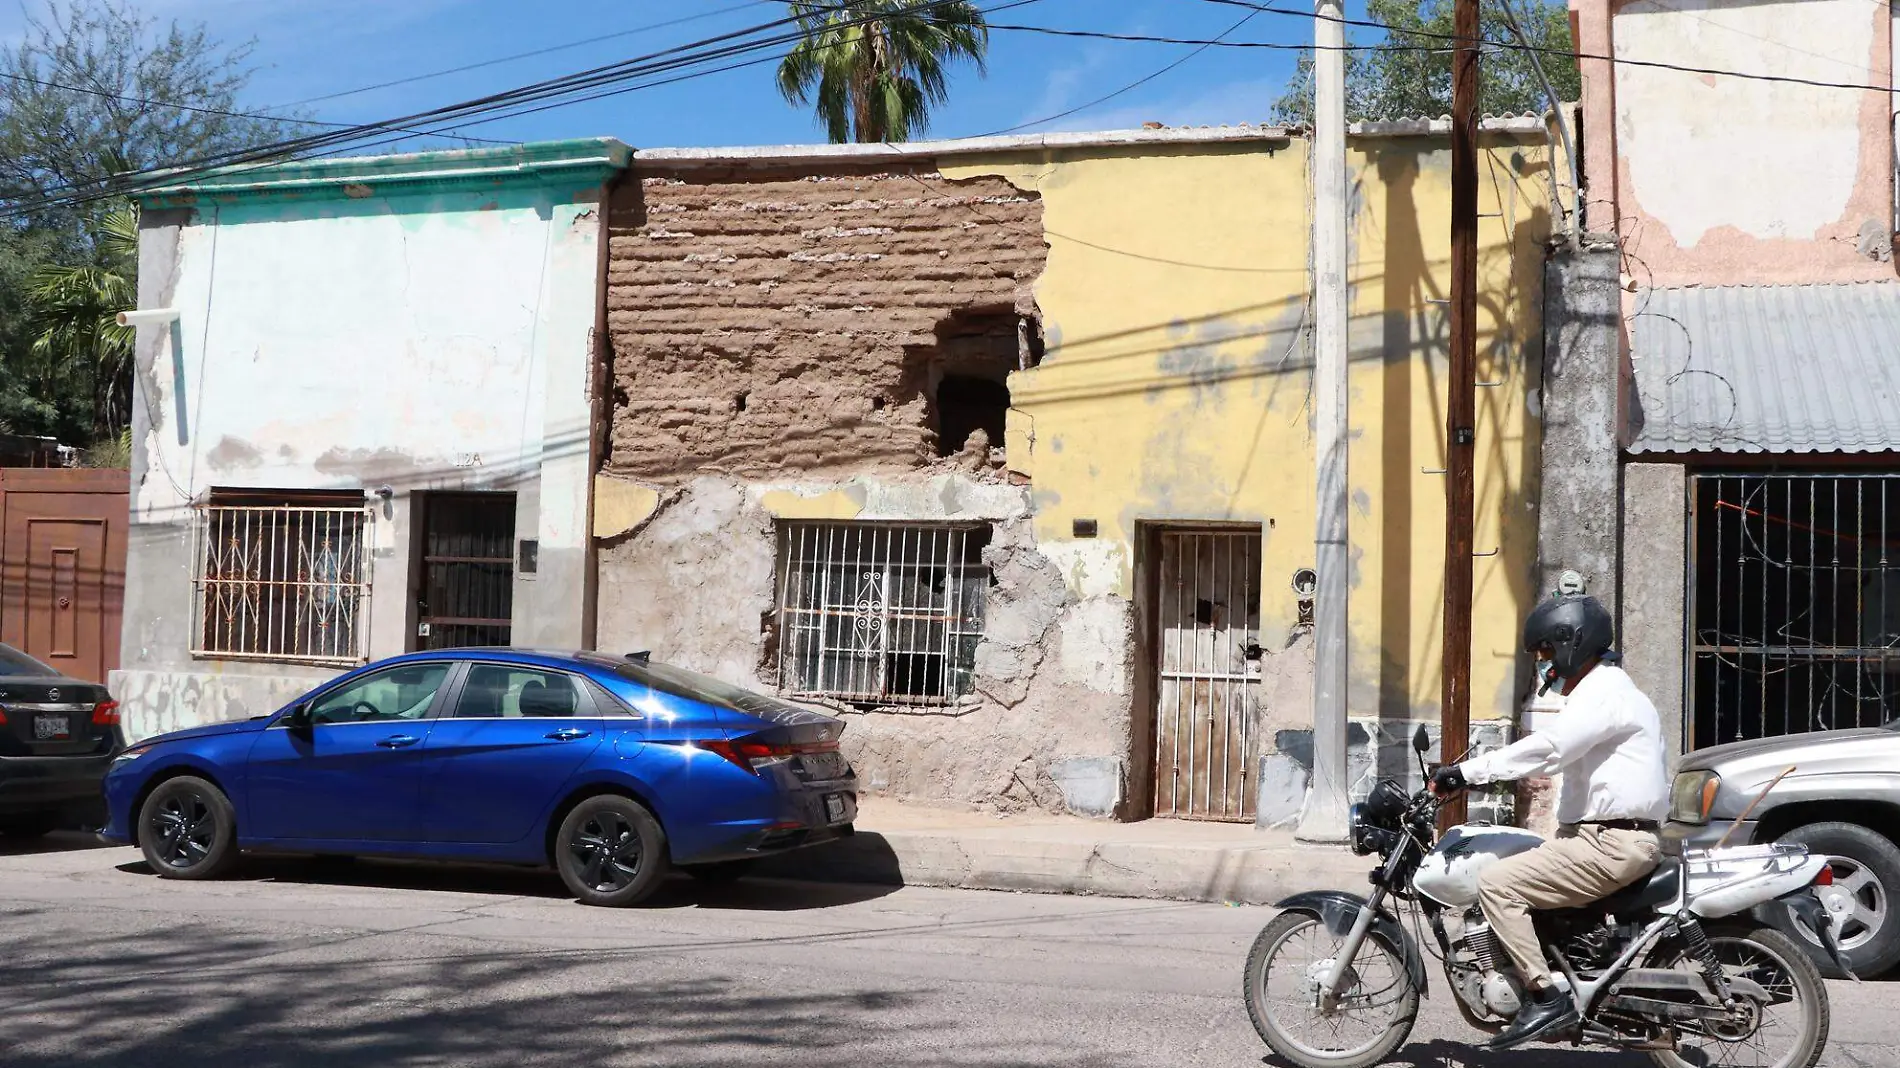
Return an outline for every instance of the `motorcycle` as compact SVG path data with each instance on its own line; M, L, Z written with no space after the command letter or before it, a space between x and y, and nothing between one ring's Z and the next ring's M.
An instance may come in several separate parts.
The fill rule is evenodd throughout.
M1763 845L1690 852L1664 861L1646 878L1586 907L1533 914L1555 982L1577 1007L1579 1024L1539 1040L1646 1052L1660 1068L1721 1064L1752 1068L1814 1068L1828 1039L1829 1007L1821 976L1801 947L1763 921L1763 908L1787 907L1816 934L1843 972L1850 975L1815 887L1832 883L1829 862L1799 846ZM1244 998L1255 1029L1274 1052L1303 1068L1364 1068L1384 1062L1409 1036L1428 983L1422 945L1431 945L1459 1011L1470 1025L1493 1034L1505 1028L1526 998L1522 979L1478 907L1478 875L1493 862L1539 846L1544 839L1526 830L1471 822L1436 835L1437 800L1427 787L1413 794L1388 777L1350 810L1350 843L1354 854L1380 857L1367 898L1336 889L1288 897L1252 946L1246 965ZM1422 773L1430 741L1422 727L1413 740Z

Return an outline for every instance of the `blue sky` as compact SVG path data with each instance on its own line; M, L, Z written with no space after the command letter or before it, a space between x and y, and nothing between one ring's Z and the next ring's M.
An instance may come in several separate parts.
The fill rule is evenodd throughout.
M544 55L306 104L315 118L352 122L392 117L615 61L782 17L783 3L735 0L134 0L157 17L206 22L214 35L232 43L255 37L258 71L245 106L275 107L396 79L578 41L587 42ZM609 134L643 147L809 142L824 139L807 111L785 104L774 88L770 63L469 129L478 136L526 140ZM931 137L985 134L1059 113L1126 86L1191 51L1189 46L1073 39L1000 30L992 35L989 76L961 67L953 80L951 101L933 117ZM1173 125L1263 122L1293 66L1294 52L1211 48L1157 79L1076 115L1032 127L1033 131L1126 128L1151 120ZM992 17L998 22L1194 38L1213 37L1246 14L1245 10L1196 0L1039 0ZM1231 35L1234 40L1310 42L1311 19L1263 12ZM0 8L0 39L18 33L20 14ZM684 17L692 21L637 33L622 32ZM1285 0L1288 9L1311 10L1306 0Z

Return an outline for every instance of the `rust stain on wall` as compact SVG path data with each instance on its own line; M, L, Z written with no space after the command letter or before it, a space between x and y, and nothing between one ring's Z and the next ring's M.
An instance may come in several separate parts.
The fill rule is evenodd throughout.
M995 177L952 182L933 172L835 171L819 176L729 170L646 174L620 188L611 207L608 318L614 356L613 421L607 471L663 484L714 472L741 476L915 469L963 449L965 442L938 443L939 389L947 375L999 380L1011 369L997 366L997 344L977 345L970 338L999 338L998 323L1035 315L1032 288L1048 257L1039 199ZM942 421L953 435L973 434L968 418Z

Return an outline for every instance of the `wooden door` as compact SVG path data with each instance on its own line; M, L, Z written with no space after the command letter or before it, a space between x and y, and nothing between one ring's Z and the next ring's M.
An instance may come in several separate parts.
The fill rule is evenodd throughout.
M118 666L126 558L127 476L124 471L45 469L0 469L0 639L73 677L101 683Z
M1159 534L1160 570L1156 602L1155 653L1158 658L1154 814L1163 817L1251 822L1256 809L1255 776L1259 745L1255 729L1258 684L1246 658L1258 629L1261 534L1256 530L1164 530Z

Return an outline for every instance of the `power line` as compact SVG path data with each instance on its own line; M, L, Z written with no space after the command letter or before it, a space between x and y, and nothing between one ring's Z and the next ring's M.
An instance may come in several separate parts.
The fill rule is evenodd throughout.
M1797 84L1815 87L1893 93L1895 87L1863 83L1833 82L1796 76L1745 72L1725 69L1698 67L1661 61L1632 59L1502 41L1480 37L1481 46L1503 50L1532 52L1575 59L1602 62L1614 65L1670 70L1682 73L1726 77L1775 83ZM1205 3L1251 9L1268 13L1308 18L1326 18L1344 25L1378 29L1385 32L1432 39L1455 44L1462 40L1457 35L1419 29L1391 27L1375 21L1321 16L1315 13L1294 12L1245 0L1201 0Z
M799 16L778 19L579 72L400 117L210 156L124 175L105 182L69 183L47 189L47 195L0 212L0 218L13 217L61 203L79 203L117 195L137 186L138 180L163 173L168 180L179 181L212 167L269 162L361 140L389 131L436 132L440 130L415 131L415 127L445 124L474 125L466 120L487 114L499 119L529 112L518 106L545 100L557 100L582 91L680 69L795 42L803 37L803 29L764 38L755 35L799 23ZM887 11L844 19L839 26L849 29L890 15ZM901 13L914 14L938 7L952 0L921 0ZM1039 0L1012 0L989 9L993 12L1028 5ZM556 107L613 94L600 94L590 97L562 100ZM853 10L847 2L828 9L834 13Z
M505 56L308 98L277 106L280 109L327 101L378 90L461 73L581 47L732 13L772 0L747 0L747 2L696 14Z

